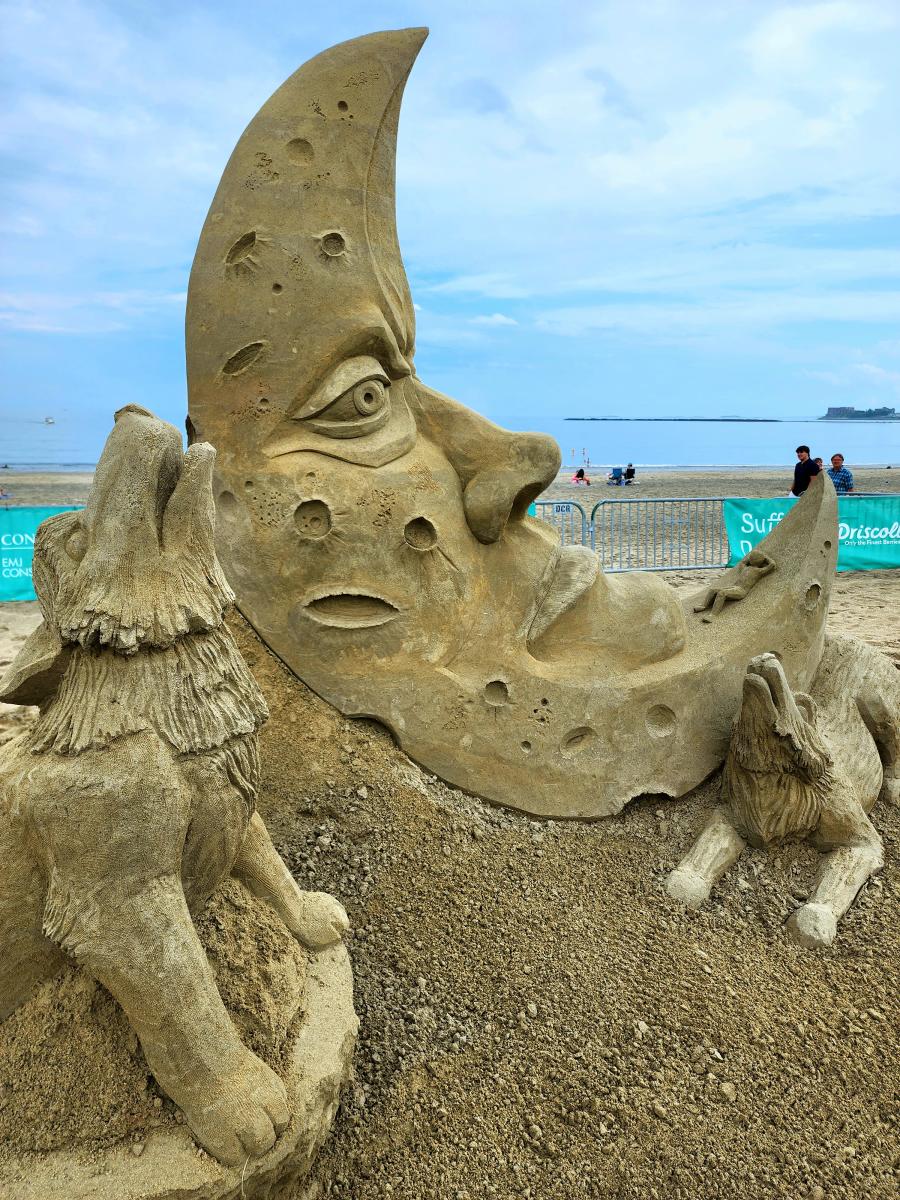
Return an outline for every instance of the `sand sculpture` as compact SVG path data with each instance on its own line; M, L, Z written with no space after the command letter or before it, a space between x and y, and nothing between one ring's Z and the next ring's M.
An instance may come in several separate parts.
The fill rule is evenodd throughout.
M832 944L838 923L870 876L883 866L883 841L867 817L879 796L900 804L900 678L894 665L876 651L851 637L829 637L810 695L791 689L780 661L770 653L751 659L744 679L742 705L734 726L723 775L723 808L716 811L690 851L666 881L667 893L694 908L705 902L715 882L738 860L747 843L765 849L792 838L808 838L826 857L814 882L809 901L791 915L787 928L800 943L814 948Z
M272 649L307 683L346 714L375 717L390 728L403 748L433 773L489 800L551 817L613 814L641 792L684 795L723 761L748 659L764 651L778 652L795 686L808 687L818 664L837 545L834 489L816 484L757 550L775 566L748 585L746 566L735 567L718 586L723 596L734 595L711 624L653 575L604 575L588 547L560 547L554 530L526 514L528 504L554 477L561 459L549 437L506 432L419 381L414 370L414 313L395 232L394 157L401 94L425 30L377 33L332 48L301 67L265 104L237 143L210 208L192 270L186 313L190 432L218 448L215 479L220 558L243 612Z
M694 611L704 614L702 618L703 622L710 622L722 611L728 601L744 600L756 584L775 569L776 564L765 554L755 548L749 552L738 565L735 573L725 585L720 580L712 587L708 589L698 603L694 604Z
M196 1141L225 1165L242 1164L260 1154L271 1181L294 1152L310 1153L309 1134L319 1139L333 1116L355 1031L348 960L340 938L348 923L341 905L326 893L301 893L278 855L254 806L259 772L257 730L267 716L265 702L222 620L233 598L216 560L213 540L212 447L197 443L183 455L179 431L134 405L117 412L85 510L53 516L39 527L33 574L44 620L0 683L2 700L41 706L37 724L3 749L0 776L0 1021L26 1002L40 984L73 960L107 988L123 1007L158 1085L179 1106ZM294 938L313 952L306 989L299 973L292 1009L309 1008L301 1042L315 1025L319 1061L310 1080L288 1075L292 1090L242 1042L223 1005L192 920L220 884L232 878L273 908ZM179 1183L178 1196L231 1194L227 1171L202 1193ZM143 1194L117 1175L118 1196ZM273 1150L293 1111L299 1116ZM245 1195L256 1170L244 1168Z

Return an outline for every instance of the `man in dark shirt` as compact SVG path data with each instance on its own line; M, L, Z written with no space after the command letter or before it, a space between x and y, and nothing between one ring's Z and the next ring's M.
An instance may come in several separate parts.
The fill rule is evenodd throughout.
M796 450L798 461L794 469L794 477L790 495L799 496L806 491L812 478L819 473L820 469L817 463L810 456L809 446L801 445Z

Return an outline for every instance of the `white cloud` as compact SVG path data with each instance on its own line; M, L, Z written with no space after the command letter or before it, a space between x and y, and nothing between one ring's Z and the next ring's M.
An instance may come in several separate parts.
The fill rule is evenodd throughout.
M159 293L134 290L125 292L93 292L74 295L29 293L0 293L0 325L19 331L72 334L117 332L131 326L135 317L183 307L187 297L185 292Z
M747 40L747 46L756 67L763 70L791 70L795 72L801 67L814 67L815 43L821 36L837 32L844 36L882 31L896 24L897 14L884 4L865 3L860 0L783 6L764 16Z
M808 369L801 373L806 377L833 387L841 387L846 385L846 380L837 373L829 371Z
M519 323L515 319L498 312L488 315L481 315L470 318L470 322L475 325L496 327L515 326Z
M856 371L870 381L878 385L887 387L900 394L900 371L892 371L875 364L863 363L856 366Z
M619 332L632 336L639 335L663 341L718 339L727 331L749 332L755 329L780 328L788 324L833 322L848 323L888 323L900 321L900 292L855 292L848 294L828 294L796 291L775 295L765 294L721 295L701 304L678 302L673 299L663 303L656 301L561 307L544 311L538 318L538 325L549 332L569 336L579 336L594 331Z
M529 290L521 284L511 281L508 277L498 273L483 273L453 277L440 283L428 286L425 290L436 294L455 295L474 295L499 299L523 299L529 296Z

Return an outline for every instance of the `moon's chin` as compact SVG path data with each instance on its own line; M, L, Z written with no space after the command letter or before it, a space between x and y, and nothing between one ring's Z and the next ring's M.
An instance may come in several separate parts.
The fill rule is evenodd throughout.
M304 605L304 612L319 624L335 628L357 629L374 627L387 623L400 615L399 610L393 605L379 597L365 594L351 593L335 593L318 597Z

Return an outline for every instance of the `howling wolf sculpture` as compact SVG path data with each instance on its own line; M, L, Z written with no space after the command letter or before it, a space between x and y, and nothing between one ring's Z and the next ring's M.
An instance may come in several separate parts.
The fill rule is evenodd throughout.
M757 848L774 846L788 839L806 837L826 854L808 902L791 915L787 928L799 942L812 947L829 945L835 939L837 924L869 877L883 865L882 840L867 816L880 795L889 802L900 803L900 674L885 656L851 637L830 637L810 694L791 690L781 664L773 654L758 655L749 664L744 681L742 705L734 726L723 777L724 808L716 812L686 857L670 875L666 885L669 895L695 908L707 899L714 882L737 860L748 842Z
M199 443L183 454L179 432L134 405L118 411L85 511L56 515L39 527L33 574L44 620L0 683L2 700L41 705L37 724L3 750L0 783L0 1021L27 999L39 983L73 958L116 996L139 1038L147 1061L160 1086L180 1106L197 1141L226 1164L267 1151L291 1117L284 1086L278 1076L243 1044L226 1011L191 919L230 873L274 907L289 930L309 949L336 943L348 925L343 909L330 895L300 892L275 850L255 806L259 769L256 731L267 717L266 704L222 620L232 598L214 555L211 480L214 449Z

